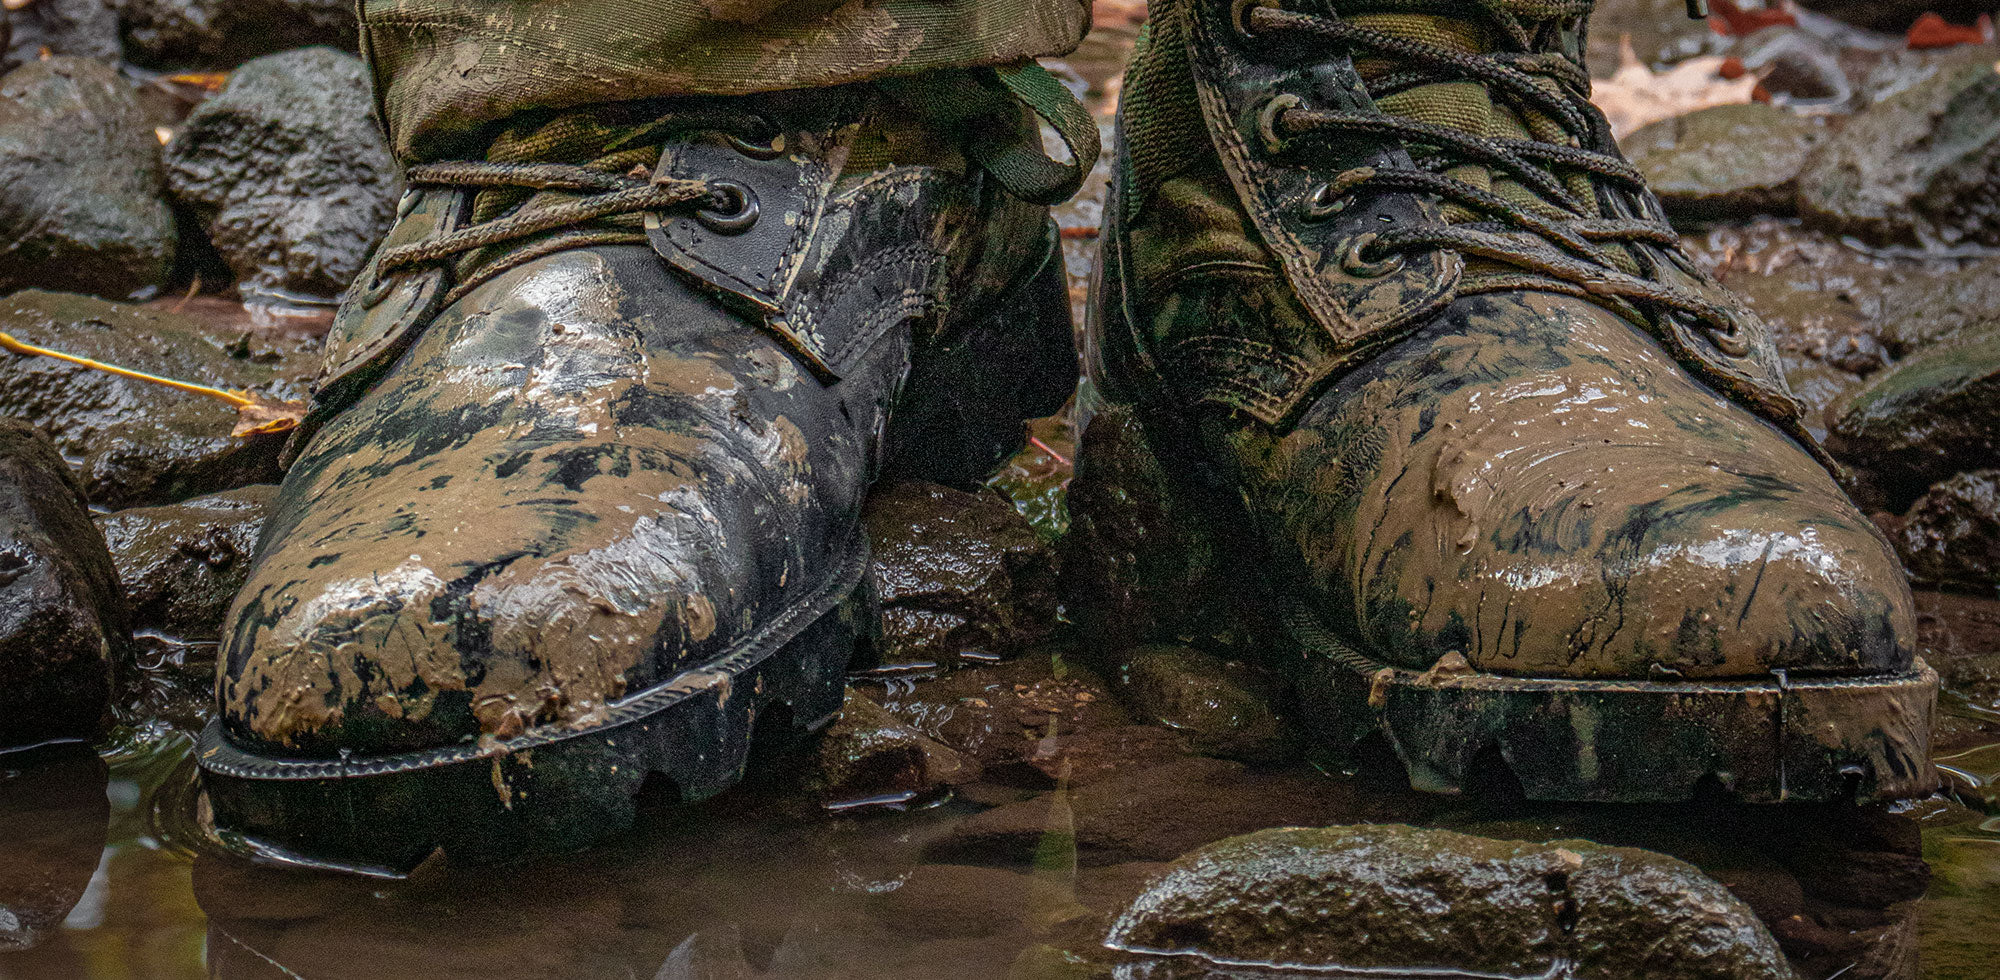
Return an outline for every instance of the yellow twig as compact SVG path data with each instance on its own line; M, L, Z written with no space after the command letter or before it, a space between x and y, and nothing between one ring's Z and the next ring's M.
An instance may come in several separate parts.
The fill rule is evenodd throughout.
M49 357L111 374L154 383L220 400L240 409L257 404L245 393L226 390L177 380L108 364L91 359L39 347L20 341L6 333L0 331L0 348L17 354Z

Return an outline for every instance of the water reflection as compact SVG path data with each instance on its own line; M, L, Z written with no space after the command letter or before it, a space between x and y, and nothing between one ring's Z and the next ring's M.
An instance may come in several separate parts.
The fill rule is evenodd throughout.
M26 951L42 945L52 932L70 918L86 929L102 920L105 895L101 872L110 813L106 765L86 746L71 746L17 760L0 754L0 951Z

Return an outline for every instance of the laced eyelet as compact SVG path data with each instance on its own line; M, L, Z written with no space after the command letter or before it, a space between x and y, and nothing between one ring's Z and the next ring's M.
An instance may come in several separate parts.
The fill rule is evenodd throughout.
M396 220L402 220L408 218L415 209L420 198L418 191L412 187L405 190L399 199L396 212Z
M1348 198L1335 192L1332 184L1328 182L1319 182L1301 201L1299 207L1299 215L1301 219L1310 222L1323 221L1343 211L1350 202Z
M760 143L749 140L738 134L726 134L726 139L731 148L744 156L758 160L772 160L782 156L786 151L786 141L783 133L777 133L768 142Z
M1362 253L1377 241L1380 236L1370 231L1345 240L1340 249L1339 259L1342 270L1351 276L1358 278L1377 278L1391 274L1401 268L1404 260L1402 255L1396 254L1380 260L1370 261Z
M1284 111L1300 107L1304 101L1296 94L1282 93L1269 99L1259 112L1257 124L1259 133L1267 152L1275 154L1281 152L1284 147L1284 140L1276 131L1277 116Z
M734 235L748 231L759 220L759 206L755 191L740 182L725 180L711 181L711 200L717 202L718 206L704 207L695 212L696 219L705 227L719 234Z
M1249 40L1257 34L1250 24L1250 17L1255 8L1271 6L1262 0L1232 0L1230 11L1230 19L1232 27L1239 38Z
M372 308L384 301L395 286L395 280L375 272L370 269L370 280L365 285L356 300L364 310Z
M1717 348L1725 354L1734 358L1747 357L1751 352L1750 344L1744 338L1738 324L1732 321L1726 330L1709 324L1704 324L1704 330Z

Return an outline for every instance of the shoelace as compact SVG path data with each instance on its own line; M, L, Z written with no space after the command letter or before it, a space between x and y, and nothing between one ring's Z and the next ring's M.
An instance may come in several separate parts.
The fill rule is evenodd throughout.
M411 166L405 174L408 185L567 191L586 195L575 200L521 210L432 238L386 250L377 261L378 281L414 267L453 259L480 249L523 241L566 228L570 231L508 258L477 278L481 281L533 257L594 242L639 240L640 230L591 229L591 223L634 224L644 212L665 210L702 201L701 216L725 223L755 218L755 201L740 184L724 181L652 177L639 171L620 174L569 164L456 161ZM476 283L466 282L454 289L452 300Z
M1444 249L1484 258L1569 284L1582 294L1617 298L1681 313L1702 326L1722 351L1737 358L1750 352L1733 311L1693 291L1627 272L1607 247L1641 243L1663 250L1691 269L1677 233L1663 221L1637 217L1603 217L1574 195L1553 168L1579 170L1632 192L1644 191L1643 176L1617 155L1587 148L1599 128L1588 100L1589 78L1580 66L1561 56L1530 52L1530 34L1509 8L1529 7L1542 19L1583 16L1592 6L1591 0L1479 0L1476 6L1524 51L1470 54L1340 20L1238 0L1232 13L1242 33L1385 56L1412 67L1369 82L1375 98L1437 82L1472 81L1521 108L1553 120L1578 146L1525 139L1482 136L1449 127L1384 114L1316 109L1289 95L1275 97L1260 114L1260 136L1273 154L1294 153L1353 133L1395 137L1434 150L1426 162L1414 167L1360 167L1343 172L1308 196L1308 218L1323 219L1347 207L1361 192L1373 190L1430 194L1489 220L1420 228L1402 227L1360 235L1348 242L1340 258L1348 272L1365 276L1386 274L1401 264L1403 253ZM1562 213L1551 217L1441 172L1461 163L1476 163L1508 175ZM1383 0L1383 9L1427 9L1438 5L1421 0ZM1516 232L1527 232L1553 248L1525 250ZM1537 75L1556 81L1560 96L1537 81Z

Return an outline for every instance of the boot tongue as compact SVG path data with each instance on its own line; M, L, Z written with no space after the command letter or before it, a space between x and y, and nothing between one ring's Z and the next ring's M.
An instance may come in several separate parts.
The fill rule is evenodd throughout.
M1381 113L1459 130L1474 136L1540 140L1575 146L1575 140L1555 122L1532 113L1527 117L1506 102L1495 98L1486 84L1474 81L1438 81L1374 96L1375 105ZM1476 57L1497 50L1500 29L1476 20L1410 13L1356 13L1344 17L1350 24ZM1454 160L1447 155L1445 175L1551 217L1564 217L1566 213L1526 186L1481 164ZM1392 58L1362 54L1354 63L1365 84L1373 87L1410 67ZM1443 214L1448 223L1475 220L1475 215L1453 204ZM1569 188L1583 201L1592 199L1586 185Z

